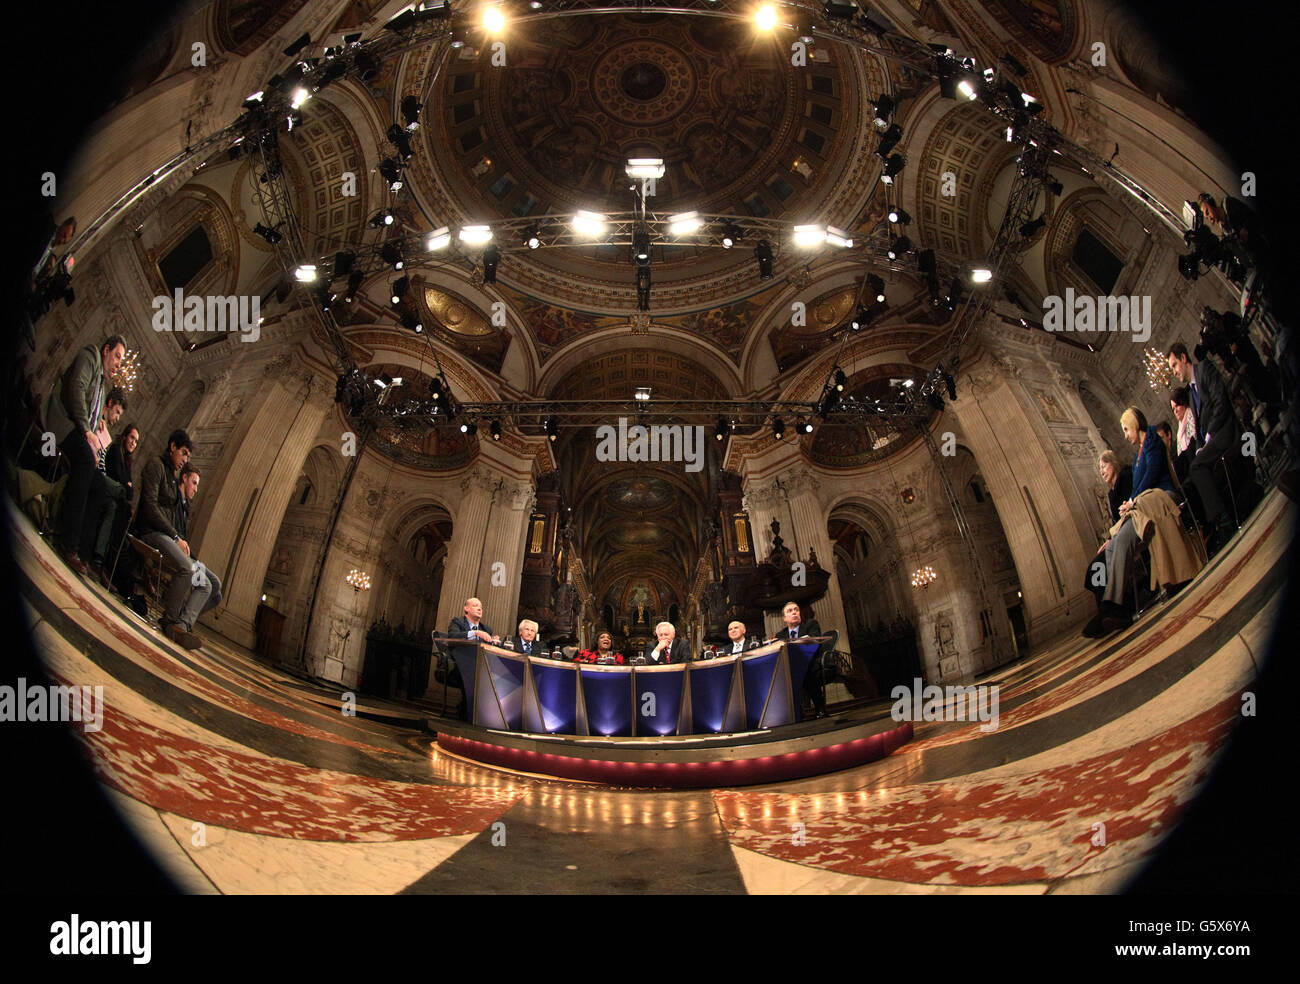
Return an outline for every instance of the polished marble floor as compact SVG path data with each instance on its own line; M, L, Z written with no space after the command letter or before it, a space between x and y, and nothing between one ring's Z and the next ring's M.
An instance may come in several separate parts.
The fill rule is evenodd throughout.
M836 774L760 787L677 792L619 789L506 773L449 756L419 727L426 710L362 698L358 717L343 715L338 692L267 666L201 627L203 650L183 651L62 565L21 516L9 513L26 615L49 673L60 683L104 686L103 730L76 732L109 796L174 882L185 892L204 893L1108 893L1123 890L1178 821L1228 739L1259 669L1282 604L1295 509L1274 493L1196 581L1116 636L1094 642L1072 635L977 682L1000 686L1000 726L987 734L975 723L917 723L915 740L883 760Z

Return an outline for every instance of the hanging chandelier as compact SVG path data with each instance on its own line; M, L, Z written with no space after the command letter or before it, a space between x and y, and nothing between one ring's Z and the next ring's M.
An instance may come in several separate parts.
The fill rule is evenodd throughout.
M356 591L368 591L371 586L371 579L369 574L363 571L354 568L345 577L346 582Z
M927 565L914 571L911 576L911 583L914 588L918 588L925 589L937 579L937 574L931 566Z
M1154 389L1169 388L1173 383L1173 377L1165 356L1157 349L1149 347L1144 352L1143 360L1149 384Z
M127 349L117 369L110 379L111 383L116 386L120 386L127 395L132 394L140 367L138 351Z

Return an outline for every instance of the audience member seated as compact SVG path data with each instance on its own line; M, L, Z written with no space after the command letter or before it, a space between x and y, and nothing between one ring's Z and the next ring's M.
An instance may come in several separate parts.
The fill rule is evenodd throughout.
M823 634L818 622L814 621L803 623L800 605L792 600L783 607L782 616L785 627L776 633L774 639L792 641L804 637L815 637ZM827 714L825 694L825 678L822 660L815 657L810 664L804 679L804 691L813 703L816 717L823 717ZM818 656L822 652L819 647Z
M188 503L179 473L188 466L192 443L186 431L177 429L169 435L167 451L146 464L141 475L140 504L136 517L136 531L140 540L162 554L165 563L175 574L164 600L163 629L167 636L187 649L198 649L203 643L192 631L195 618L210 606L206 604L213 595L219 600L219 584L191 556L191 549L186 537ZM189 482L197 492L198 476L196 472Z
M1184 385L1176 388L1171 395L1171 405L1178 427L1174 448L1172 454L1175 474L1181 484L1186 484L1188 470L1196 452L1195 419L1190 407L1190 388Z
M1111 450L1105 450L1099 458L1099 474L1108 489L1107 494L1110 518L1112 525L1120 520L1120 505L1132 497L1132 467L1122 464L1117 454ZM1110 543L1109 536L1099 549L1097 554L1089 564L1085 578L1085 586L1095 595L1099 615L1101 611L1105 585L1106 551ZM1100 626L1099 620L1096 627Z
M134 455L140 440L140 429L133 424L128 424L109 448L105 466L107 477L123 489L122 498L111 505L111 524L107 511L101 521L101 536L108 535L107 543L101 551L106 565L114 558L119 558L117 565L121 573L114 573L116 580L114 586L121 593L129 597L132 592L130 580L126 573L130 567L120 563L124 548L123 543L131 516L134 493L133 479Z
M1120 417L1126 439L1136 446L1132 496L1119 505L1120 520L1113 527L1106 548L1105 584L1099 615L1083 630L1086 637L1099 638L1126 627L1131 623L1132 613L1125 603L1125 592L1132 578L1132 567L1143 543L1150 541L1151 583L1173 589L1195 576L1200 566L1193 547L1182 525L1168 450L1155 427L1148 427L1144 415L1137 407L1128 407Z
M719 655L739 654L747 650L759 647L763 643L756 637L748 637L745 623L738 621L732 621L728 626L728 635L731 641L728 645L720 648Z
M99 462L100 453L110 440L102 415L110 379L125 355L125 341L119 334L104 340L97 351L93 345L81 348L51 393L43 415L45 427L53 434L68 463L68 478L62 494L61 514L58 527L57 546L65 563L80 575L89 575L89 570L79 553L87 511L87 502Z
M655 629L657 642L648 643L644 656L647 662L654 664L691 662L694 658L690 645L686 640L676 638L676 629L670 622L659 622Z
M1207 550L1212 555L1225 544L1235 530L1217 483L1215 467L1233 452L1240 453L1240 430L1221 375L1210 361L1192 362L1183 343L1176 343L1169 349L1167 357L1170 369L1188 387L1198 449L1188 469L1188 481L1196 490L1204 512L1201 517L1211 537Z

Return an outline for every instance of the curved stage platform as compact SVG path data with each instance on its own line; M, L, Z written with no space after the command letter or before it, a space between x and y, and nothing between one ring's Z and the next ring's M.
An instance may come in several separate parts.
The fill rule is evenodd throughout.
M108 802L182 891L216 893L1092 893L1120 891L1136 878L1185 814L1241 720L1244 694L1258 691L1261 666L1284 599L1295 508L1275 492L1194 582L1113 637L1088 641L1076 631L977 681L1001 689L997 729L970 722L916 722L912 739L876 759L805 777L727 775L677 789L628 788L632 781L589 764L612 759L592 737L565 748L588 772L561 780L538 777L526 753L547 754L547 738L497 733L490 742L517 758L490 766L469 760L485 734L436 716L437 707L359 698L355 717L341 712L341 689L266 665L201 625L202 651L179 649L100 589L71 573L12 509L6 520L15 543L20 592L32 634L53 683L104 687L102 728L71 732L95 778L86 789L65 790L71 773L46 775L14 809L39 838L66 829L79 857L94 857L96 841L83 825L97 798ZM884 752L895 726L885 699L858 710L746 737L777 759L874 739ZM712 738L648 739L643 765L671 771L674 754L713 755ZM1243 811L1267 811L1273 790L1264 787ZM46 730L13 732L34 743L57 737ZM1245 812L1251 828L1270 814Z

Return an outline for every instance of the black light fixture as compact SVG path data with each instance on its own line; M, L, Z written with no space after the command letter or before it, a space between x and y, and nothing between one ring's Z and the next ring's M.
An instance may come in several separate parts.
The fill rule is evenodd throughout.
M400 111L405 121L407 131L413 131L419 127L419 118L422 106L415 95L408 95L400 102Z
M637 306L638 311L650 311L651 274L649 265L637 266L636 288L638 301Z
M502 434L502 428L499 420L493 420L490 424L490 435L493 441L500 441Z
M784 435L785 426L783 420L779 417L774 419L772 427L773 429L773 435L776 440L781 440Z
M375 214L369 221L369 227L373 229L393 225L395 220L393 213L387 209L383 209Z
M877 303L883 303L885 300L885 285L882 278L874 274L869 274L868 281L869 293Z
M354 267L356 257L355 253L343 251L340 251L335 253L333 272L331 279L337 279L352 272Z
M530 249L536 249L540 247L541 243L540 235L541 229L540 223L534 223L526 232L524 236L524 243Z
M391 300L393 305L397 306L401 304L409 290L409 277L403 276L394 282L391 289L392 291Z
M955 310L959 303L964 290L962 282L959 277L954 277L951 282L947 300L949 310Z
M758 242L754 250L754 256L758 266L760 280L773 279L773 256L770 242L765 239Z
M382 245L380 251L380 255L382 259L396 270L401 270L404 265L400 240L390 240Z
M730 430L728 423L723 417L719 417L715 426L715 440L721 442L726 438Z
M926 388L925 394L931 406L937 411L943 411L945 406L943 398L936 388Z
M835 390L841 392L844 390L847 380L846 374L837 366L834 371L832 377L832 383Z
M1022 225L1019 231L1020 235L1024 238L1030 238L1046 225L1044 217L1040 216L1039 217Z
M462 434L473 435L477 433L477 426L475 422L466 420L462 422L459 428Z
M558 425L554 418L547 418L545 422L545 432L548 438L551 442L555 442L558 437Z
M430 382L429 386L430 394L430 399L434 401L439 401L443 394L444 389L442 380L438 377L434 377Z
M495 243L490 243L484 248L482 256L484 284L496 284L497 268L500 257L500 251Z
M906 162L902 155L896 153L890 155L885 162L881 177L881 181L887 184L892 183L895 176L902 171L905 166Z
M383 178L390 183L390 190L397 191L401 186L401 165L393 158L386 158L379 162L377 169Z
M413 150L411 146L408 132L398 123L394 123L389 128L386 134L387 138L394 145L402 159L406 160L413 156Z
M283 50L283 54L291 57L297 54L311 43L310 34L304 33Z
M1012 73L1022 77L1028 73L1027 68L1009 53L1005 53L1000 60Z
M814 426L811 420L806 420L797 425L799 430L806 434L810 434L814 431Z
M359 270L354 270L349 275L347 289L344 296L345 302L352 303L363 282L364 276L363 272Z
M721 242L723 248L730 249L736 242L742 238L742 233L740 228L736 223L728 221L724 226Z
M869 308L865 306L859 306L853 318L850 323L851 330L857 332L868 326L873 318L873 314Z
M367 52L361 51L357 53L354 61L359 77L362 81L369 81L375 77L378 73L380 66L376 59Z
M905 226L910 224L911 219L910 214L898 207L890 208L888 218L891 223Z
M881 135L878 146L875 152L878 157L885 159L902 138L902 128L897 124L892 124Z
M874 102L875 113L874 124L881 129L887 126L896 107L896 102L888 93L880 95Z
M259 222L255 224L253 232L265 240L268 244L275 245L281 242L283 238L282 234L272 227L268 227Z
M940 377L944 383L951 400L957 400L957 395L954 376L946 370L941 363L938 367L938 372Z
M406 328L418 334L422 332L422 325L416 312L409 307L402 309L400 316L400 323Z
M917 256L917 262L919 271L923 274L933 275L937 274L937 265L935 255L933 249L929 249L918 252Z
M1060 196L1064 190L1063 185L1060 181L1053 179L1048 179L1047 186L1053 195Z
M648 265L650 261L650 239L647 229L640 228L635 231L633 238L633 253L635 261L638 265Z

